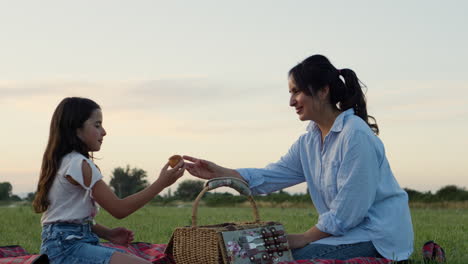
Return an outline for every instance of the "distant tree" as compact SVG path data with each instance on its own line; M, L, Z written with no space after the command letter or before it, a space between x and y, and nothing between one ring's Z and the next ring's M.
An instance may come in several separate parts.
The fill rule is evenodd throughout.
M165 198L160 195L157 195L151 200L155 202L161 203L165 201Z
M439 200L446 201L459 201L468 200L468 191L465 190L454 185L449 185L444 187L443 187L436 192L435 194Z
M8 182L1 182L0 185L0 200L9 200L12 194L12 185Z
M23 200L17 195L11 195L9 199L10 201L14 201L17 202Z
M213 193L207 192L204 197L203 200L207 206L234 206L237 204L243 203L243 202L247 201L247 197L242 195L234 195L230 193L226 192L222 193Z
M291 195L283 190L281 190L277 192L270 193L267 195L262 197L262 200L269 201L276 203L280 203L284 202L291 201Z
M412 189L406 188L403 189L407 192L409 201L420 201L423 196L424 195L420 192Z
M179 184L177 189L173 195L179 199L186 201L194 200L203 189L204 185L204 181L194 180L185 180Z
M33 202L31 201L33 201L35 197L35 193L33 192L29 192L31 193L28 193L25 199L27 201Z
M123 198L130 195L140 191L147 187L148 183L146 179L147 175L146 171L138 168L131 168L128 164L125 169L120 167L118 167L113 170L110 185L114 190L116 194L119 198Z

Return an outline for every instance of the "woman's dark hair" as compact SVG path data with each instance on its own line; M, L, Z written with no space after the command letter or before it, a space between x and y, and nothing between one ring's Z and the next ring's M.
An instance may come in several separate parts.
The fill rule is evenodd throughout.
M314 55L309 57L294 67L289 72L289 76L293 77L296 85L300 91L304 92L306 95L313 96L327 85L329 86L330 102L332 106L336 106L337 110L344 111L353 107L356 116L357 115L367 123L374 133L378 135L379 131L375 118L367 114L366 99L361 87L361 83L352 69L343 69L339 70L335 68L325 56L321 55ZM344 81L340 78L340 74L343 77ZM368 122L371 118L372 123Z
M56 108L53 114L50 126L50 130L48 142L43 157L38 186L33 205L35 212L40 213L46 211L49 205L48 194L54 180L62 158L67 154L73 151L80 153L89 159L88 147L77 137L77 129L82 128L85 121L90 118L94 110L101 109L99 105L90 99L75 97L69 97L62 100Z

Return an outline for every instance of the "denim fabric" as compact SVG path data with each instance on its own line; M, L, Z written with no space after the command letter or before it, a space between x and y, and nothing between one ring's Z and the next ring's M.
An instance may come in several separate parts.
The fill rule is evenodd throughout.
M51 264L58 263L76 264L80 263L101 264L108 264L113 253L117 251L122 251L118 249L110 248L99 245L99 238L91 230L91 224L53 223L55 224L47 224L43 226L42 235L41 234L42 241L40 253L48 256Z
M382 258L382 256L378 253L371 241L367 242L362 242L353 244L333 245L319 244L313 243L306 246L302 248L292 250L293 257L295 260L306 259L331 259L344 260L359 257L371 257Z

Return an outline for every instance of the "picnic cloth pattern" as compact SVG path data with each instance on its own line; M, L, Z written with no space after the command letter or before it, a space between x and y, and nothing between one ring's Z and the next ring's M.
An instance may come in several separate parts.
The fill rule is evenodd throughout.
M42 264L49 263L46 255L33 254L29 254L25 249L17 245L7 246L0 247L0 264L11 264L15 263L30 264Z
M168 244L153 244L142 242L135 242L137 243L132 243L127 247L111 243L101 243L101 245L108 247L121 249L131 254L138 256L147 260L154 264L173 264L174 262L172 256L165 254L164 251L167 245Z
M300 260L277 263L280 264L380 264L395 263L391 260L382 258L368 258L361 257L357 258L354 258L345 260L325 259L320 259Z
M109 247L121 249L129 253L143 258L155 264L173 264L175 263L172 256L164 254L164 251L167 245L165 244L153 244L142 242L135 242L126 247L110 243L102 243L102 245ZM6 246L0 247L0 264L48 264L49 262L46 255L30 254L20 246L16 245L14 246ZM396 263L389 259L379 258L354 258L346 260L322 259L301 260L282 262L277 264L383 264ZM438 263L445 263L445 251L437 244L432 241L429 241L424 244L422 251L424 260L430 262L435 261Z
M164 254L164 251L166 247L166 244L153 244L141 242L137 242L131 244L127 247L110 243L101 243L101 245L108 247L121 249L131 254L138 256L147 260L155 264L173 264L174 262L171 256ZM33 254L29 254L25 249L17 245L12 246L8 246L0 247L0 264L47 264L49 263L48 259L46 255Z
M155 264L175 264L171 256L164 254L164 251L167 245L165 244L152 244L141 242L137 242L131 244L127 247L110 243L101 243L104 246L121 249L129 253L143 258ZM49 263L46 255L29 255L21 246L9 246L7 247L0 247L0 264L16 264L20 263L25 264L44 264ZM384 264L391 263L391 260L374 258L354 258L347 260L324 260L320 259L310 260L300 260L278 263L281 264Z

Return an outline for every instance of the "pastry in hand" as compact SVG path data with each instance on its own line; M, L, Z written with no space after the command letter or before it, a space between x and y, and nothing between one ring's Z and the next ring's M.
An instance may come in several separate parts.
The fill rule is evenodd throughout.
M169 158L169 164L171 168L173 168L179 163L182 158L180 155L174 155Z

